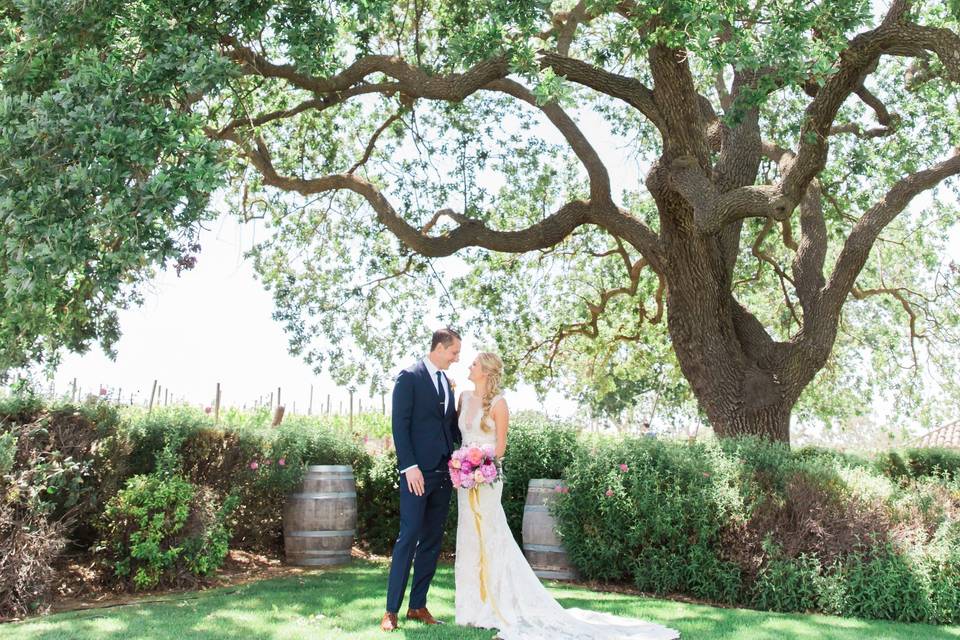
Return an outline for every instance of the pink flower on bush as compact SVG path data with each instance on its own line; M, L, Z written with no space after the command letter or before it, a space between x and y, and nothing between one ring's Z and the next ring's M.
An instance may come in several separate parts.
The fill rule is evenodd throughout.
M258 470L259 466L258 462L255 460L250 462L249 467L249 468L253 470Z
M205 414L210 414L212 410L212 408L208 406L204 409Z
M605 493L606 496L609 497L613 496L614 494L613 490L608 488L608 489Z
M554 491L557 493L562 493L564 487L561 485L559 484L554 487Z
M278 459L277 464L280 466L285 466L285 457L282 457Z
M711 474L707 472L703 472L702 474L704 478L709 478Z
M625 473L629 471L629 468L627 464L620 464L619 467L621 471L621 472Z

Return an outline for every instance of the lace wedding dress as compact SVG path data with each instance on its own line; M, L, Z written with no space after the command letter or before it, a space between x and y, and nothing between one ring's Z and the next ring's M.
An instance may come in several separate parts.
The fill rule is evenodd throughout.
M574 608L566 609L560 606L542 585L514 540L501 505L502 482L483 486L475 490L458 489L458 521L455 566L455 622L460 625L499 629L498 637L505 640L671 640L679 637L679 632L657 624ZM482 400L466 390L463 394L459 422L464 444L495 444L496 438L492 423L488 432L481 428ZM493 405L503 400L500 395L492 400Z

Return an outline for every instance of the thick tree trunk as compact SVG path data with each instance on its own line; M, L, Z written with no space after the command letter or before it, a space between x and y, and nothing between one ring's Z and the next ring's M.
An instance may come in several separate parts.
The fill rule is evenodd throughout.
M798 376L784 374L789 365L787 345L773 342L754 317L741 307L731 293L730 272L719 237L699 235L692 231L691 213L683 201L665 189L657 199L661 212L661 235L666 257L664 270L667 286L668 325L673 346L683 373L718 437L752 435L789 443L790 413L804 385L797 386Z
M719 289L716 282L708 283L692 281L675 275L668 279L668 322L674 349L683 372L716 433L721 437L752 435L789 443L790 414L798 394L784 383L778 367L765 363L745 344L743 327L738 327L736 316L730 307L736 304L727 293Z

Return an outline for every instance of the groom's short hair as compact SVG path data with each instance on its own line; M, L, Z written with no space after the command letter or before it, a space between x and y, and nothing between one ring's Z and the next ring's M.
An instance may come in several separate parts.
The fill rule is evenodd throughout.
M458 332L451 328L447 327L436 330L433 334L430 349L431 352L436 349L437 345L441 344L445 347L449 347L456 341L462 341L461 337Z

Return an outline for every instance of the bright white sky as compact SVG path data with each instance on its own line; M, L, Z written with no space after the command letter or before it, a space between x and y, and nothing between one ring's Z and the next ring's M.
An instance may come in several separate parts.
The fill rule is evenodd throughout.
M97 348L85 355L68 354L54 377L57 393L69 392L74 376L84 392L99 390L101 384L128 401L132 392L136 403L148 398L154 378L176 396L194 404L211 404L219 381L224 405L248 406L279 388L288 411L306 412L312 383L315 411L330 393L334 412L341 401L347 412L348 391L335 388L328 377L313 374L310 367L287 353L287 340L280 324L272 320L273 300L255 278L251 264L242 258L258 234L263 238L263 226L243 225L225 214L200 239L202 250L196 268L177 277L173 271L161 273L152 281L143 306L120 314L123 335L116 346L119 357L113 362ZM513 409L549 409L550 414L570 414L575 408L573 404L555 396L542 406L531 389L522 388L509 395ZM451 376L466 384L466 369L477 352L468 341L464 346L460 362L451 367ZM410 354L410 363L423 354ZM375 398L375 408L381 407L381 398ZM363 404L368 407L371 399L363 398Z

